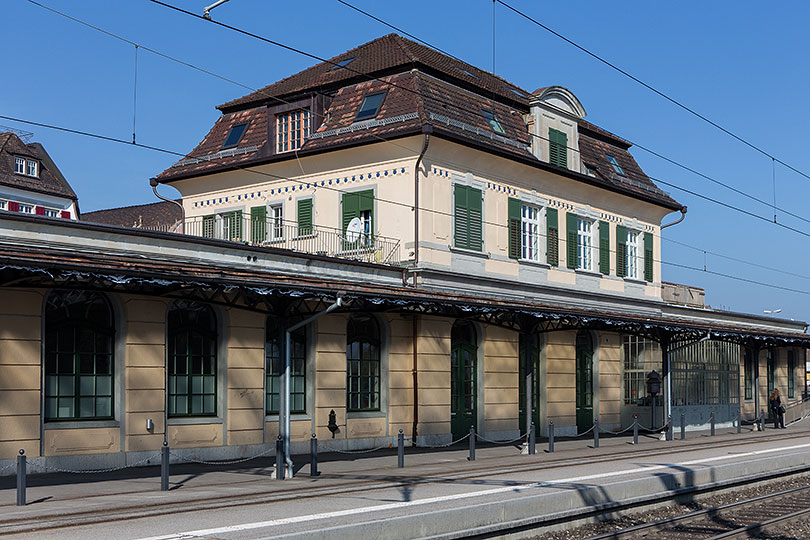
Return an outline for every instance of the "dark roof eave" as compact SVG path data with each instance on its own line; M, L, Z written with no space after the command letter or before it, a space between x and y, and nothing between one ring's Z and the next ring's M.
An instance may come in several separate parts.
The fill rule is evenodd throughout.
M568 169L564 169L539 160L531 156L524 156L494 147L470 138L461 136L453 132L434 125L434 133L468 146L485 151L492 154L513 159L527 165L563 176L592 186L635 198L674 211L679 211L684 207L676 201L671 203L638 192L622 189L615 185L601 183L595 178Z
M2 185L20 190L28 191L61 198L69 200L77 204L78 198L75 194L71 194L61 193L56 191L38 188L27 186L23 188L19 185L6 182L0 180L0 185Z

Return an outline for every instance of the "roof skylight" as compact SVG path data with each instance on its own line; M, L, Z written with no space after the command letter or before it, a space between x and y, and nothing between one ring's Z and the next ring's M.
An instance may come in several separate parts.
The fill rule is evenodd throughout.
M345 59L335 63L331 69L330 71L334 71L344 67L357 58L355 57L351 57L346 59Z
M484 116L489 122L490 125L495 132L505 136L506 132L496 117L494 112L486 109L481 109Z
M466 69L457 65L452 66L459 71L473 78L478 78L477 76Z
M615 172L625 177L625 173L614 156L611 155L606 153L605 155Z
M222 146L223 149L227 148L236 147L240 141L246 130L248 123L245 123L232 126L226 139Z
M385 92L380 92L368 95L365 97L356 117L356 120L362 120L376 117L382 102L385 96Z

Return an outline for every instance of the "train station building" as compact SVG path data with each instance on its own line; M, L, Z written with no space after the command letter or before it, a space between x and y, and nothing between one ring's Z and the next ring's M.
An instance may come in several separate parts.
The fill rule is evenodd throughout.
M585 120L586 110L570 90L556 85L528 92L494 75L392 34L365 44L218 108L222 115L194 150L154 179L181 192L182 222L162 231L0 212L0 417L0 459L12 459L21 448L30 456L75 463L131 463L167 443L205 458L248 456L288 435L292 452L303 451L314 433L326 449L372 449L404 432L415 445L446 444L475 429L490 440L514 440L534 422L541 437L552 420L558 436L577 435L595 424L614 431L638 422L653 429L682 414L690 427L752 420L767 407L769 390L779 388L786 404L801 402L804 391L806 323L717 310L704 305L702 290L663 282L661 229L678 224L687 209L655 185L631 156L630 143Z

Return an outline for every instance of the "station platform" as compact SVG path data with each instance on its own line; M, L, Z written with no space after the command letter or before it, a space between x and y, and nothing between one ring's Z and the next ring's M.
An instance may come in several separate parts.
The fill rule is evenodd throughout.
M145 466L107 473L63 473L28 475L27 505L16 506L15 476L0 477L0 534L29 539L94 538L97 530L103 530L97 537L166 540L189 538L372 538L453 538L497 532L505 526L521 531L608 509L616 511L642 501L664 501L676 494L690 498L707 486L732 486L810 470L810 419L800 420L779 431L767 425L762 432L745 425L739 435L735 428L718 428L714 437L707 432L687 432L685 441L675 429L673 441L661 440L657 434L640 434L638 445L632 444L632 434L602 435L596 449L591 438L557 439L554 453L549 453L546 440L538 440L536 455L521 454L522 444L498 445L477 443L475 461L469 461L468 441L443 449L405 448L405 468L398 468L396 447L363 454L320 454L318 478L309 475L309 456L294 456L296 475L291 480L275 480L274 458L261 458L233 465L171 464L170 491L160 491L160 466Z

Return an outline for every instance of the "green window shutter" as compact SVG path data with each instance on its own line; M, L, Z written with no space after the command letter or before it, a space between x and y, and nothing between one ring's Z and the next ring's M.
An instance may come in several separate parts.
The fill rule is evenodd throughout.
M558 218L558 213L557 209L551 208L546 208L547 242L547 261L550 266L558 266L559 262L559 241Z
M549 127L549 163L562 167L567 168L567 134L561 131Z
M468 188L468 198L467 198L469 213L469 249L477 251L481 251L483 247L483 214L482 216L483 206L482 191L474 188Z
M464 248L469 249L469 214L467 202L468 194L466 186L456 184L454 187L454 246L458 248Z
M267 238L266 234L267 230L266 215L266 206L251 207L251 243L258 244L264 242Z
M520 200L513 198L509 198L508 203L508 254L510 258L517 259L521 258L521 204Z
M242 239L242 210L238 210L231 213L226 219L230 219L230 240L241 241Z
M626 263L627 253L626 248L627 232L625 227L617 224L616 231L616 275L619 277L626 277Z
M653 282L653 238L651 233L644 233L644 280L648 282Z
M298 236L302 236L311 235L313 232L313 198L308 198L306 199L299 199L297 203L297 212Z
M567 215L567 234L566 239L567 267L572 269L576 269L578 265L577 254L577 215L569 212Z
M208 215L203 217L202 226L202 237L213 238L215 235L215 215Z
M360 200L359 193L344 193L342 197L342 220L341 235L345 235L348 226L352 219L359 216L360 209L359 208Z
M599 264L601 273L608 275L610 274L610 224L605 221L599 221Z

